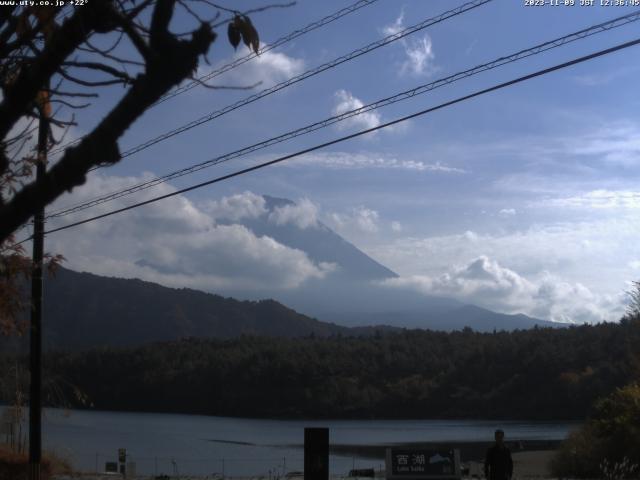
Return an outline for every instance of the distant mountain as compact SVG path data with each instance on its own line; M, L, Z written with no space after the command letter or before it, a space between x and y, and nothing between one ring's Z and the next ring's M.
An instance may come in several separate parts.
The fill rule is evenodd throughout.
M48 278L45 283L43 332L47 348L81 349L96 346L132 346L150 342L173 340L186 337L227 339L245 335L255 335L279 337L327 336L350 333L348 328L333 324L319 321L298 313L273 300L251 301L241 301L195 290L168 288L154 283L133 279L112 278L60 268L54 278Z
M348 327L315 319L297 312L274 300L242 301L190 289L175 289L140 280L107 277L60 268L55 277L46 279L44 293L44 344L47 349L79 350L99 346L135 346L152 342L177 340L183 338L207 338L230 339L245 335L293 338L313 335L319 337L340 336L368 336L374 333L400 331L399 327L388 324L412 324L415 313L399 311L385 314L345 313L344 316L365 326ZM535 326L560 326L556 323L539 321L522 315L505 315L468 305L454 308L436 310L423 314L421 323L434 330L460 330L468 326L477 331L506 330L529 328ZM20 339L0 339L3 349L18 350L25 347L27 338Z
M45 287L45 345L76 349L102 345L125 346L190 337L234 338L246 334L281 337L348 335L370 335L377 329L394 330L401 328L416 328L451 331L470 327L477 331L528 329L537 326L564 326L521 315L506 315L446 298L424 295L412 291L383 287L379 281L397 277L396 273L376 261L320 222L304 229L294 222L274 222L271 215L276 209L296 205L289 200L264 196L266 212L254 218L237 221L259 236L269 236L284 245L303 251L316 263L325 262L334 264L337 268L324 278L309 280L298 288L287 290L265 289L258 291L234 290L220 291L215 294L188 289L175 289L135 279L110 278L61 268L55 279L47 279ZM162 272L163 265L155 265L142 257L138 263Z
M339 314L331 315L335 322L341 324L347 321L365 325L367 321L372 325L401 325L405 328L416 328L446 331L461 330L467 327L479 332L524 330L539 327L563 328L570 325L564 323L541 320L521 314L504 314L495 312L473 305L463 305L458 307L442 310L433 310L422 313L410 310L393 311L381 313L357 313L344 314L344 318Z
M535 326L559 326L553 322L548 322L523 315L508 315L496 313L480 307L465 305L455 299L425 295L414 291L388 288L380 285L380 281L398 277L396 273L370 257L321 222L302 228L294 222L273 222L273 215L279 209L297 206L292 200L263 195L266 211L260 216L226 222L241 224L259 236L268 236L282 244L305 252L311 260L317 263L323 262L336 264L337 269L322 279L311 279L298 288L287 291L274 291L249 292L241 290L229 290L224 293L237 298L274 298L297 311L322 320L349 326L388 325L396 327L453 330L469 326L479 331L526 329Z
M337 264L339 268L332 280L371 281L399 277L396 273L374 260L321 222L317 222L317 226L306 228L300 228L296 225L291 223L277 224L269 220L269 215L277 208L296 205L294 201L264 195L265 204L268 214L255 218L241 220L241 223L259 236L268 236L287 246L304 251L315 263L324 262Z

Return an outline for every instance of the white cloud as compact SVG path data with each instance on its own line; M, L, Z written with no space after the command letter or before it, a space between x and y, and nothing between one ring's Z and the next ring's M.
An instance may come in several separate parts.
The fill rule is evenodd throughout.
M372 110L347 119L336 124L337 129L343 129L351 127L361 129L367 129L377 127L381 122L380 115L377 111ZM338 90L335 94L336 104L333 109L332 114L337 115L363 107L364 103L359 99L346 90Z
M265 199L261 196L248 191L243 192L243 193L225 197L219 200L208 202L202 205L202 208L215 219L240 220L244 218L256 218L266 213Z
M624 190L615 190L599 189L567 197L545 199L537 202L533 202L531 205L564 208L587 209L636 209L640 208L640 191Z
M235 288L261 290L286 289L295 288L310 279L324 277L335 269L333 265L313 262L304 252L284 245L267 236L259 237L242 225L216 225L214 215L222 215L231 220L260 214L264 206L257 195L245 192L207 204L207 208L198 207L185 197L180 195L108 218L48 236L48 250L67 256L69 268L116 276L140 278L176 287L184 286L214 291ZM128 186L150 178L148 174L142 178L93 175L86 184L73 191L73 203ZM143 192L142 198L176 191L171 185L161 184L152 191ZM97 207L92 213L98 213L125 205L129 200L119 199ZM64 216L64 223L86 217L86 213ZM49 224L53 227L63 224L60 219Z
M438 70L434 65L435 56L433 49L432 41L428 34L424 34L422 38L416 40L412 39L406 42L405 48L405 52L408 58L402 65L400 72L402 74L409 72L415 75L422 75L429 76L434 74Z
M396 35L404 29L404 9L402 9L399 15L393 23L387 26L382 29L383 34L386 36Z
M540 285L552 272L562 278L562 282L572 285L581 284L593 292L614 297L627 288L627 282L637 278L637 269L633 268L638 260L637 237L640 230L640 219L631 214L625 217L609 216L588 221L558 222L541 225L534 225L520 230L483 233L468 231L462 233L417 237L394 238L387 243L368 247L366 253L393 270L405 276L418 275L434 279L449 271L452 265L461 264L466 265L481 256L486 256L522 275L535 285ZM608 318L617 321L618 310L614 308Z
M240 66L224 73L221 77L215 79L209 83L223 85L242 86L251 85L257 82L262 82L259 88L268 88L276 84L286 80L303 72L305 68L305 64L302 59L291 57L284 53L271 51L263 53ZM201 67L198 73L200 76L205 75L211 71L230 62L227 59L212 67L206 68ZM235 53L231 61L233 61L245 56L248 51L241 45ZM265 45L261 43L261 49Z
M297 201L296 204L289 204L277 207L270 213L269 220L279 225L288 224L293 224L302 230L310 227L314 227L318 225L318 214L319 208L310 200L305 198Z
M459 168L448 166L438 161L433 163L418 160L406 159L402 160L394 157L386 156L370 153L326 152L314 152L316 153L304 155L295 161L284 165L291 167L302 166L319 166L336 169L359 169L363 168L370 169L374 168L381 169L392 169L425 172L458 173L468 173L464 170Z
M393 288L406 288L419 291L426 294L451 297L466 302L507 313L523 313L539 318L563 322L596 322L619 319L624 312L624 296L596 295L585 286L579 283L572 284L547 274L537 282L531 281L514 271L485 256L480 256L463 265L455 267L440 276L410 276L386 280L383 284Z
M338 230L344 232L353 230L366 233L376 233L379 229L379 215L377 211L361 206L359 206L346 213L333 213L329 215L329 222Z
M598 159L612 164L626 166L637 166L640 162L640 126L629 122L620 122L615 124L602 127L588 134L578 137L566 140L564 147L568 151L580 156L594 157Z
M504 217L512 217L516 215L516 210L513 208L504 208L506 209L502 209L498 212L499 216Z
M405 54L405 58L400 65L399 71L400 75L410 74L424 76L429 76L435 73L438 69L435 65L435 56L432 41L429 35L425 33L422 37L418 38L406 37L400 40L402 46ZM406 28L404 25L404 14L403 10L393 23L381 29L386 36L397 34Z
M144 260L150 264L162 266L159 270L188 276L192 275L207 279L208 288L225 287L259 289L272 286L273 281L281 288L294 288L311 278L321 278L332 269L327 265L316 265L300 250L289 248L266 236L258 237L244 226L235 224L217 226L206 231L187 236L175 235L164 238L162 242L154 242L144 253Z
M463 233L462 238L470 242L477 242L478 238L479 238L477 234L472 231L468 230Z
M391 227L392 231L399 233L400 232L403 230L402 224L401 223L397 221L393 221L392 223L391 221Z

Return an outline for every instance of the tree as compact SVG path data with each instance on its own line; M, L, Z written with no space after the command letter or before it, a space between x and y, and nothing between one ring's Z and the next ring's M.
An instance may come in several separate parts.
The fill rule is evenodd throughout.
M121 159L117 141L139 117L165 94L193 74L216 38L213 28L228 23L228 40L235 48L241 40L257 54L259 46L258 34L248 16L205 0L92 0L70 10L52 6L5 6L0 9L0 84L3 90L0 105L0 325L5 330L14 328L13 320L20 307L17 280L21 275L28 276L31 266L20 245L14 245L14 234L36 211L85 182L87 173L93 168L113 164ZM46 118L48 125L46 142L48 148L61 142L70 126L75 125L74 114L76 109L92 107L86 101L98 96L100 90L115 85L124 87L124 93L90 132L63 152L59 160L37 181L32 176L33 167L39 160L30 143L39 119ZM178 8L193 22L188 33L173 33L171 26ZM216 23L221 11L231 13L231 18ZM98 44L112 39L112 45L105 47Z
M633 287L627 294L629 298L629 302L626 313L628 317L633 317L640 318L640 281L633 281L632 283Z
M580 429L573 433L562 445L552 463L552 469L557 477L595 478L601 476L606 477L627 478L636 473L640 464L640 384L632 383L624 387L618 389L608 396L596 402L594 414Z

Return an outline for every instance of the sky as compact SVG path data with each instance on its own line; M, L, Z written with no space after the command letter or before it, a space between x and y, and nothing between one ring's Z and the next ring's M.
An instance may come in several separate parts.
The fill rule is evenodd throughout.
M273 222L292 222L309 229L322 222L400 276L387 286L447 296L505 313L521 313L558 321L585 322L616 321L623 313L630 282L640 277L640 218L640 129L638 83L640 47L632 48L519 84L226 181L101 221L48 236L46 249L65 255L69 268L116 276L139 277L169 285L214 291L227 285L275 285L293 290L311 279L330 275L332 266L314 263L305 253L256 235L240 225L221 225L219 220L249 218L264 208L260 194L296 200L297 208L280 212ZM90 174L88 183L56 201L51 211L197 163L529 47L633 11L632 7L579 6L525 6L521 0L495 0L324 72ZM247 91L195 88L146 112L120 141L122 151L381 38L462 4L454 1L379 1L288 43L214 79L218 86L259 86ZM54 221L53 226L172 191L398 118L516 77L636 38L637 25L633 23L452 84L235 160L203 170L133 196ZM250 15L264 44L346 6L348 2L301 0L294 6ZM72 138L86 134L123 93L122 87L106 89L90 110L78 112L79 125L70 132ZM208 56L210 65L200 62L199 75L249 53L242 43L235 52L222 29ZM144 256L181 266L180 273L161 272L135 262ZM175 32L194 27L190 17L179 11L174 26ZM251 8L265 3L238 0L236 9Z

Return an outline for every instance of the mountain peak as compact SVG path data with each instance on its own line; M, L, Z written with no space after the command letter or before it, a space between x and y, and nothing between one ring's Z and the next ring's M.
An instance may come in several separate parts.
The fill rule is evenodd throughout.
M290 205L291 206L295 206L296 202L285 198L275 197L268 195L262 195L262 197L265 201L265 207L268 211L272 211L277 208L286 206Z

